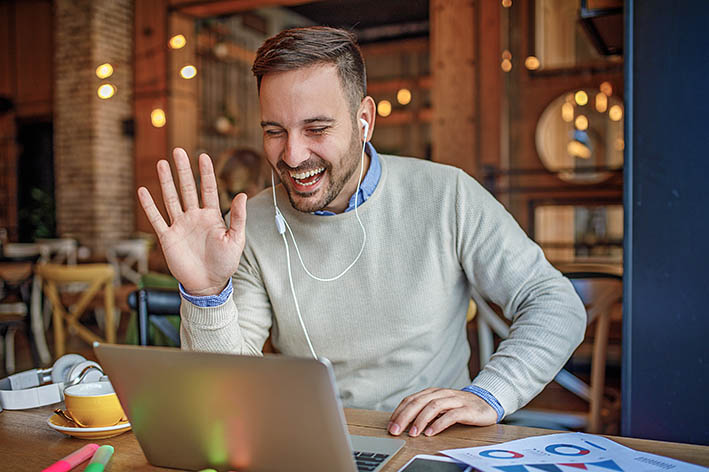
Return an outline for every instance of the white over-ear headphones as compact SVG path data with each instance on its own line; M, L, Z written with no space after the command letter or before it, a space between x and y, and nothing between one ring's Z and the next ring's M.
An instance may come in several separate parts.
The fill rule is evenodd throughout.
M0 380L0 409L18 410L43 406L61 402L64 398L64 388L83 382L93 382L106 379L100 366L95 362L86 360L83 356L76 354L68 354L59 358L50 369L34 369L9 376Z
M327 278L318 277L312 274L307 268L304 263L294 236L288 224L277 205L274 176L271 170L271 176L274 208L275 212L275 222L278 233L282 236L286 252L286 257L290 286L298 318L312 356L317 359L316 354L303 321L294 287L291 270L290 255L288 244L285 233L288 230L294 245L300 263L307 275L315 280L323 282L331 282L340 278L348 272L355 264L359 259L363 252L366 242L366 231L359 216L358 209L359 190L363 175L365 146L368 139L369 124L365 119L360 118L359 122L364 126L364 135L361 154L360 172L357 187L355 194L355 204L354 211L362 231L363 237L362 245L358 254L352 263L347 266L339 275Z

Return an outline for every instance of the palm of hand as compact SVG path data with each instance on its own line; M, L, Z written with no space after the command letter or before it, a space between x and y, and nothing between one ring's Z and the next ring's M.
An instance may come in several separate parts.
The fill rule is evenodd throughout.
M205 295L219 293L224 287L225 282L236 271L245 242L244 233L235 234L229 233L218 209L200 208L186 211L173 222L168 231L160 237L160 242L171 273L180 281L187 292L196 295Z
M244 194L237 195L232 202L229 229L225 224L220 213L216 182L211 161L205 153L201 155L199 161L203 207L200 207L196 187L188 157L184 150L177 148L173 154L179 178L182 204L176 190L168 162L162 160L158 162L157 167L163 198L171 222L168 226L156 206L148 190L143 187L137 190L140 202L159 239L170 271L190 294L200 296L217 294L221 292L238 266L245 243L246 198Z

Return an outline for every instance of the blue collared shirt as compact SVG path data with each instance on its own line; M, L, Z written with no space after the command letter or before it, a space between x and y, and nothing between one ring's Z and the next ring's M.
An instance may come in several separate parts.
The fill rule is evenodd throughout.
M380 180L382 171L380 159L376 151L371 143L367 142L365 146L366 151L370 158L370 166L360 185L359 191L350 198L348 207L344 210L347 212L354 210L356 201L358 206L364 203L374 192ZM226 302L232 294L233 288L231 279L229 279L227 286L220 294L216 295L201 297L197 297L187 294L180 283L179 288L183 298L197 306L204 307L211 307L218 306ZM482 399L496 411L497 415L497 421L500 421L504 415L504 409L496 398L489 391L473 385L469 385L461 390L472 393L476 395ZM336 214L327 210L320 210L313 213L317 215L329 216Z

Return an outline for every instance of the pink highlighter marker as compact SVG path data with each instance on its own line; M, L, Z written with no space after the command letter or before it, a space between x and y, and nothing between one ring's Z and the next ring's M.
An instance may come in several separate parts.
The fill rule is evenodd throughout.
M86 445L74 452L44 469L42 472L67 472L74 468L83 462L91 458L95 452L99 448L98 444L91 443Z

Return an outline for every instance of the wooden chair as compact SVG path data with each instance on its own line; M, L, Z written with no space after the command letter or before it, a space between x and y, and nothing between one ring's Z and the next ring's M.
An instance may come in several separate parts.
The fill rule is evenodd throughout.
M566 389L589 403L588 413L574 414L558 411L537 411L525 408L508 417L513 421L528 425L547 426L559 429L583 429L588 432L599 433L602 427L602 411L605 388L605 376L609 328L614 307L622 301L622 276L616 270L599 272L577 271L565 272L583 302L587 312L587 325L593 325L593 340L590 383L586 383L565 369L561 370L553 380ZM509 322L500 317L479 294L475 294L474 298L478 306L478 327L480 358L482 366L488 361L494 350L493 333L504 339L509 334ZM574 269L570 266L564 269Z
M74 331L85 341L90 344L97 340L115 344L116 338L116 328L114 320L114 308L115 304L113 283L115 275L113 267L109 264L82 264L74 266L68 266L52 264L45 264L38 267L37 272L43 279L43 291L51 301L54 330L55 354L57 358L65 354L65 338L64 323L70 331ZM105 315L106 319L104 325L105 339L101 338L88 328L80 324L80 319L94 298L103 288ZM58 285L82 282L88 284L88 288L82 292L77 303L67 310L62 302L59 292Z
M10 259L0 256L0 352L4 358L4 369L7 375L15 373L14 337L17 331L23 332L28 339L34 366L40 368L41 361L37 343L32 326L30 311L32 281L34 277L34 266L39 256Z

